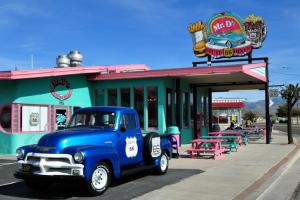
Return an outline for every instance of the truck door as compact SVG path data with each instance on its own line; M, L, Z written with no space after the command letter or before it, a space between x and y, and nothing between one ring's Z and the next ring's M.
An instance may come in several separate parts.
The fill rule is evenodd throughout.
M143 139L142 134L140 129L138 128L137 123L136 115L133 113L122 113L118 132L119 142L118 149L120 157L120 161L121 167L137 164L137 163L142 162L143 158Z

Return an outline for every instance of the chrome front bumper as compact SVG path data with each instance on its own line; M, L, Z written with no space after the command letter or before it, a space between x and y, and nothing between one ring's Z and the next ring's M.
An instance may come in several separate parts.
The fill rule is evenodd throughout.
M27 154L24 160L19 160L18 163L19 167L22 172L30 173L38 175L53 176L80 176L84 177L83 172L84 165L75 163L73 158L71 155L67 154L55 154L33 153L27 153Z

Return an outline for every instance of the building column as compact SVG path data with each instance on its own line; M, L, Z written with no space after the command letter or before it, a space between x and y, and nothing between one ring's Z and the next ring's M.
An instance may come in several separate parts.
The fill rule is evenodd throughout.
M178 127L180 131L182 127L181 124L181 102L182 104L181 99L182 99L181 96L181 90L180 79L177 78L176 81L176 124Z
M194 133L192 134L194 134L193 138L196 139L197 139L197 116L198 108L197 110L198 106L198 95L197 88L194 84L193 87L193 116L194 114L193 119L194 119L193 124Z
M209 128L209 132L212 132L212 89L209 88L208 91L208 118L209 116L208 122Z

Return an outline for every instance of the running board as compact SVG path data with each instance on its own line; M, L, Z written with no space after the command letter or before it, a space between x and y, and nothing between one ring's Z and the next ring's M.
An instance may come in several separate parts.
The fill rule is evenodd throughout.
M121 173L122 176L126 176L138 173L143 171L147 171L155 168L157 166L153 165L142 165L137 166L128 168L122 170Z

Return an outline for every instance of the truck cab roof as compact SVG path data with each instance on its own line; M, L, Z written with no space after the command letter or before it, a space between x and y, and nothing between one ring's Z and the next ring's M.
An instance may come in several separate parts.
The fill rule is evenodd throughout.
M127 107L113 106L96 106L92 107L89 107L83 108L76 110L76 112L87 111L102 111L119 112L127 111L132 112L136 112L132 109Z

